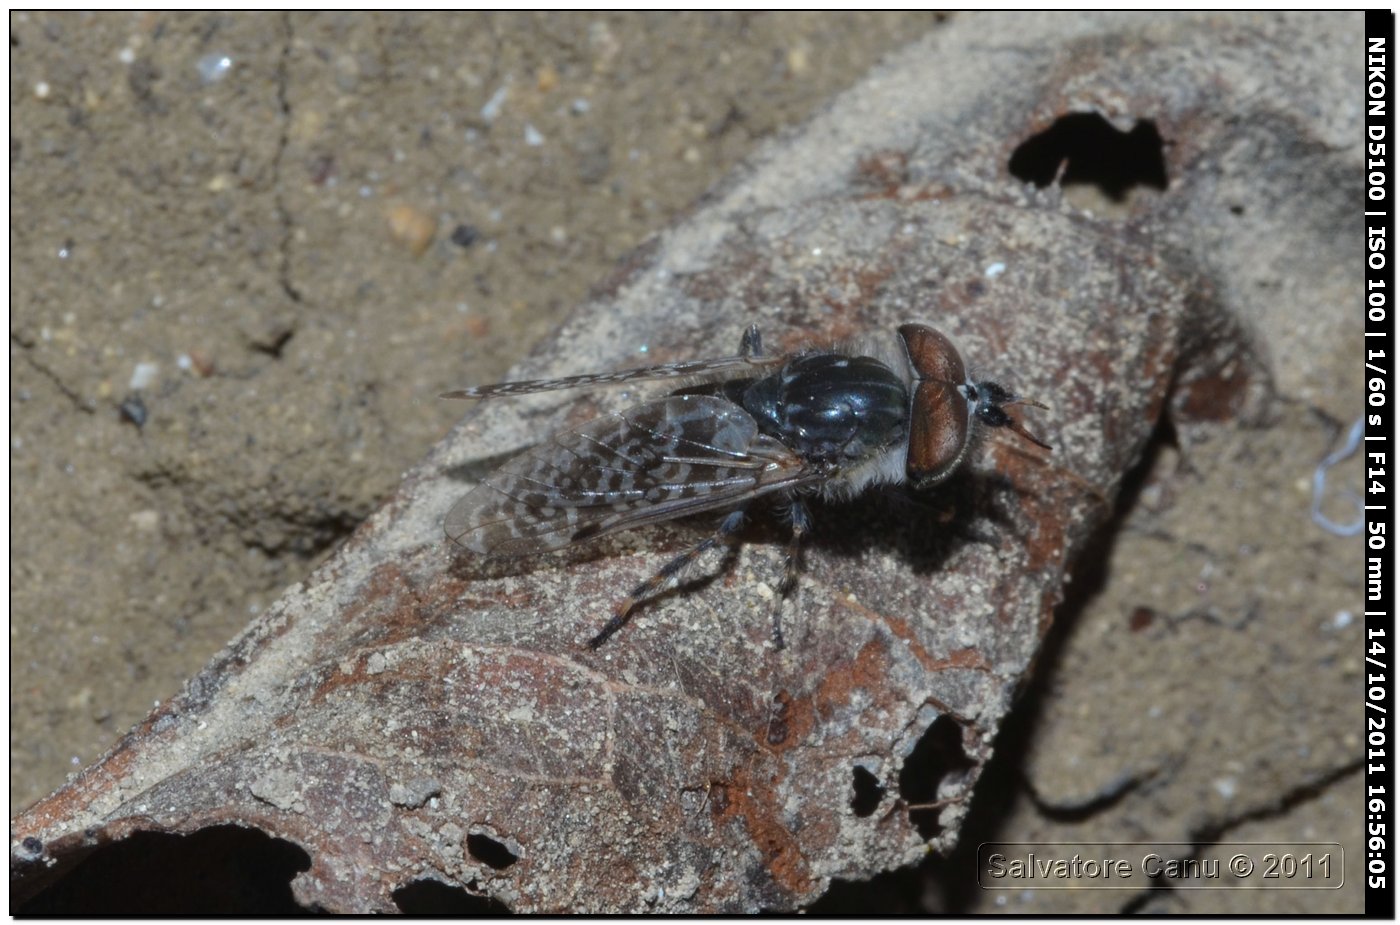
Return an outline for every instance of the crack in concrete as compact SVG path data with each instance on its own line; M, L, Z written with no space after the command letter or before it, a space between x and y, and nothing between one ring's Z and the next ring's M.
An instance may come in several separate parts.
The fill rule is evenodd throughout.
M288 92L289 70L294 32L291 13L283 14L282 21L285 36L278 63L276 76L277 98L282 115L282 123L273 160L273 190L275 208L283 235L279 243L278 274L278 283L293 303L302 301L301 295L292 282L291 251L293 236L293 219L284 197L283 168L284 159L290 143L292 109Z
M20 354L30 366L47 379L69 400L76 410L89 414L96 413L96 403L80 394L65 383L58 373L34 357L34 344L25 342L22 338L12 333L10 338L12 343L20 348Z
M1364 759L1358 759L1332 770L1318 779L1284 792L1274 804L1247 809L1236 817L1222 821L1208 828L1190 834L1187 839L1194 844L1194 851L1185 860L1198 860L1206 849L1219 845L1228 833L1247 823L1282 818L1301 806L1324 795L1330 788L1351 775L1360 772L1364 765ZM1140 913L1151 899L1175 894L1179 892L1169 879L1158 878L1152 887L1141 891L1125 902L1119 911L1124 914Z

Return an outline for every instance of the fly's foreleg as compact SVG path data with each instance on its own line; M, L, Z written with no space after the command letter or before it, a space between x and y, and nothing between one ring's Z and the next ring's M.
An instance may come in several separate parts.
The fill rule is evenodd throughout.
M740 351L740 357L747 359L763 357L764 353L758 325L756 323L750 325L745 331L741 338Z
M744 515L742 509L728 514L715 533L685 552L677 556L665 565L653 576L638 586L617 606L612 617L588 643L589 649L596 649L629 621L634 607L640 602L657 593L683 571L702 554L721 543L731 543L742 526Z

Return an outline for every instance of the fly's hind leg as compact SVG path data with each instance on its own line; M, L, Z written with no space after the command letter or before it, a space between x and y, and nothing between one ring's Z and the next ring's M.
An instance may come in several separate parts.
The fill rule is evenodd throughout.
M588 643L588 647L595 650L629 621L634 607L640 602L656 593L706 551L721 543L731 543L743 524L744 514L741 509L727 515L715 533L685 552L677 556L661 568L657 573L634 589L616 608L612 617Z
M785 573L777 596L773 613L773 638L776 648L781 649L785 646L781 623L782 609L784 602L797 585L801 568L801 544L811 525L810 512L802 501L794 499L790 504L791 532L785 563Z

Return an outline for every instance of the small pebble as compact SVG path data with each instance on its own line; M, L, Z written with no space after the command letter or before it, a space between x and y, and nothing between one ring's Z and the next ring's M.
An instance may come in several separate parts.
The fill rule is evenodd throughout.
M786 57L787 69L791 75L800 76L808 70L810 63L808 49L803 45L796 45L788 50Z
M389 210L387 218L391 237L415 256L420 256L429 248L437 229L437 222L434 217L411 205L401 204L393 207Z
M544 137L532 124L526 123L524 131L524 139L526 144L533 147L541 146L544 142Z
M456 226L453 230L450 237L451 242L456 245L463 248L468 248L478 239L480 234L478 230L471 225L463 223Z
M538 89L542 92L547 93L552 91L558 86L559 80L559 76L556 70L550 65L546 65L538 71L536 84Z
M335 175L336 169L335 157L328 154L322 154L311 160L308 165L308 172L310 183L319 186L324 184Z
M231 58L227 55L215 53L202 56L196 63L196 68L203 83L212 84L221 81L230 71L233 63Z
M123 419L134 425L139 429L144 427L148 416L147 409L140 395L133 394L120 403L119 410Z
M488 100L480 111L481 119L488 124L492 123L497 118L509 92L509 82L501 86Z
M216 368L213 359L204 351L199 348L192 348L188 355L191 367L200 377L207 378L213 374Z
M133 391L144 390L154 382L159 372L159 366L154 363L138 363L134 368L132 375L129 381L129 388Z

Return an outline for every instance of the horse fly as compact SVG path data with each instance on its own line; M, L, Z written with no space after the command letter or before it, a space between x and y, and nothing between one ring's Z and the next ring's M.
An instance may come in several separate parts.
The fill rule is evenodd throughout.
M443 393L442 399L482 399L652 380L683 379L706 384L630 407L558 433L499 467L455 504L444 522L449 539L475 553L492 556L526 556L555 550L611 533L703 512L725 512L716 533L666 564L624 598L588 645L595 649L627 623L636 604L659 591L716 544L734 544L749 504L770 495L786 506L791 525L785 573L773 615L773 641L782 647L781 604L797 583L801 542L810 525L807 497L850 498L873 485L904 482L919 490L946 480L964 462L980 428L1006 428L1046 450L1052 449L1011 418L1005 408L1017 404L1046 408L993 382L969 380L959 352L947 337L925 324L906 324L870 352L812 349L781 355L765 353L756 324L744 333L737 356L602 374L496 384Z

